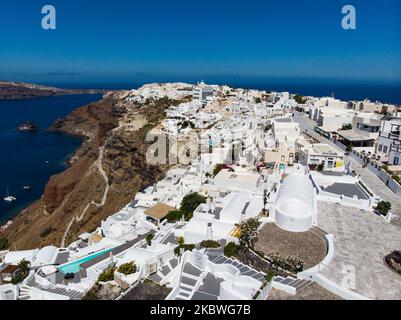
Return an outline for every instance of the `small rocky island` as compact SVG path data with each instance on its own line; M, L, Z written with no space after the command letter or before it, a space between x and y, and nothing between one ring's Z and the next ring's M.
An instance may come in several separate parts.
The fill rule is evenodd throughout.
M34 131L38 130L38 125L30 121L23 123L17 127L17 130L23 132L36 132Z

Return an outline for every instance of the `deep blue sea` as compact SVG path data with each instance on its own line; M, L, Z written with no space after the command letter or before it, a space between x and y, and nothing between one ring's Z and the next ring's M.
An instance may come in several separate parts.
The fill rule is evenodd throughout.
M64 96L8 101L0 100L0 225L41 197L49 177L63 171L67 167L66 162L81 144L81 139L57 133L46 132L56 119L66 116L73 110L94 101L101 99L101 95L70 95ZM16 127L25 121L32 121L40 126L36 133L25 133L17 131ZM5 195L8 187L11 195L17 198L16 202L9 204L3 201ZM22 189L23 184L32 186L31 192Z

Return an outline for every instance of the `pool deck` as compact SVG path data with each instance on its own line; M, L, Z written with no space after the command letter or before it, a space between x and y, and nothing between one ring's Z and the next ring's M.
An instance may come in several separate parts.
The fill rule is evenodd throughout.
M127 250L136 244L140 242L145 239L150 234L155 234L155 231L152 230L146 234L142 235L135 239L119 246L114 248L110 251L99 256L89 261L82 264L81 263L81 268L85 270L98 263L110 257L110 252L114 257L122 252Z

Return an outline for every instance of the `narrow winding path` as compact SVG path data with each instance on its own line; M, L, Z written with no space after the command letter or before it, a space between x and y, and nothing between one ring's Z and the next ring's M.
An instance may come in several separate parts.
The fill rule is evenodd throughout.
M73 218L69 223L61 241L60 247L64 247L65 246L65 242L71 227L74 222L80 222L84 218L86 213L91 206L102 207L104 206L107 200L107 198L108 192L110 187L107 175L103 168L102 161L103 163L104 150L104 146L103 146L99 148L99 155L97 160L95 166L98 172L101 174L105 181L106 185L106 187L100 203L95 203L97 202L92 201L86 205L86 206L82 212L79 216Z

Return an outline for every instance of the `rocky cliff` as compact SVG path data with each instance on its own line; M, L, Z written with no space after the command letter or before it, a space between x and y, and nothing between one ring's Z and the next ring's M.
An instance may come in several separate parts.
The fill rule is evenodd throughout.
M147 164L145 157L149 144L145 140L146 134L162 120L165 114L164 110L171 105L182 102L165 98L140 104L127 101L123 92L107 94L103 100L77 109L64 119L57 120L50 130L86 137L84 142L71 160L68 170L50 178L43 195L39 200L19 214L3 234L19 249L28 249L50 244L57 245L65 245L76 239L79 234L86 231L93 231L103 219L121 209L132 200L136 192L145 186L154 183L164 176L167 166L154 166Z

